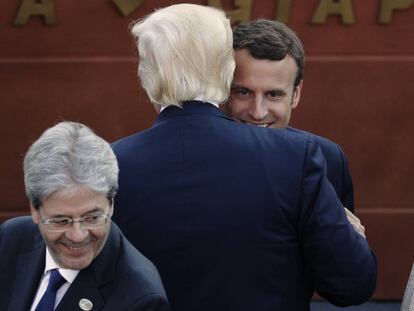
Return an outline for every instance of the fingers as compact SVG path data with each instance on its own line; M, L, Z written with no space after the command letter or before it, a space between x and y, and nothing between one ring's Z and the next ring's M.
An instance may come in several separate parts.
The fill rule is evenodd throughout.
M345 208L346 215L348 219L348 220L357 232L363 236L365 239L366 237L365 232L365 228L361 223L361 222L358 217L357 217L347 209Z

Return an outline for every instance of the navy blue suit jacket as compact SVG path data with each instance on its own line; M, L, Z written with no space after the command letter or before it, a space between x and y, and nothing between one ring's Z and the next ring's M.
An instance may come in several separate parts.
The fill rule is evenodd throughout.
M376 282L376 263L367 242L348 222L343 208L326 176L324 158L312 136L292 131L278 131L240 124L228 118L218 108L206 103L190 102L184 104L184 108L169 107L162 111L150 129L115 142L113 148L120 164L120 187L115 203L114 219L131 242L153 261L159 270L173 311L284 310L309 310L309 302L315 290L332 303L343 306L362 303L372 295Z
M55 310L60 311L69 311L80 310L79 301L83 298L89 299L93 304L93 310L102 310L159 311L169 310L168 302L158 273L153 264L135 249L113 223L106 244L99 255L92 262L88 267L80 271L78 275L65 294ZM45 245L36 225L32 222L32 218L26 216L12 219L3 223L0 228L0 310L19 311L29 311L36 293L45 267Z
M323 137L313 134L312 133L314 141L319 145L325 158L327 167L327 176L335 190L339 199L345 207L354 213L354 201L353 184L347 160L341 147L337 144ZM291 127L289 127L288 131L296 131L306 133L308 133Z

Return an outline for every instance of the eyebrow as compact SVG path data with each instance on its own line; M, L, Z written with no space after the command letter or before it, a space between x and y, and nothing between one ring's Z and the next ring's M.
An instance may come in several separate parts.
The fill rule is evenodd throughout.
M284 90L276 89L269 89L271 90L266 90L264 93L274 92L275 93L279 96L284 96L288 94ZM234 84L231 86L231 90L239 89L243 89L252 92L252 90L244 86L236 84Z
M95 207L94 209L87 212L81 215L81 217L99 212L102 212L106 209L99 207ZM52 215L46 218L74 218L68 215L60 214L55 214L57 215Z
M93 214L97 212L102 212L106 209L98 207L94 207L96 208L92 210L87 212L88 213L83 214L82 217L89 214Z
M248 88L237 84L233 84L232 86L231 84L231 89L238 89L239 88L249 90Z
M273 89L267 91L264 93L268 93L273 92L277 95L280 96L284 96L288 94L283 90Z

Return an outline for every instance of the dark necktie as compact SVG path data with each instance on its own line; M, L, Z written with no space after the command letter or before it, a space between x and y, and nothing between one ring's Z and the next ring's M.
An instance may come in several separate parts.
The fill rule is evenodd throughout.
M35 310L36 311L53 311L54 309L56 294L58 290L66 281L61 275L57 269L52 269L51 272L48 285L46 290L44 294L38 304Z

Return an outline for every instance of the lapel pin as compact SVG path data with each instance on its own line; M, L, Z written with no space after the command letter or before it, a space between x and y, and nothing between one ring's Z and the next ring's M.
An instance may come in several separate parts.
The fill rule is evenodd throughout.
M83 298L79 301L79 306L81 310L87 311L92 310L93 306L93 304L89 299Z

